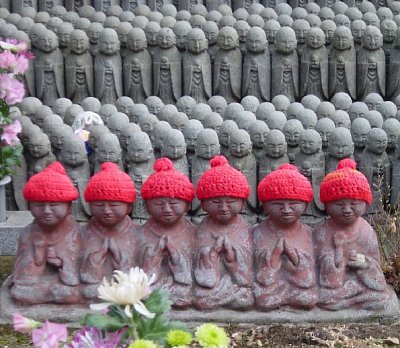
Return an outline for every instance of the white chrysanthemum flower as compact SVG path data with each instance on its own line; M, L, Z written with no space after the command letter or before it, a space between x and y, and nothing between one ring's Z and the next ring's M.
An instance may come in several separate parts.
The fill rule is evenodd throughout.
M103 279L103 283L98 287L98 297L106 302L95 304L91 304L89 308L96 310L103 310L113 304L125 305L125 313L128 317L132 318L131 305L139 313L148 318L152 318L156 315L148 311L148 310L141 300L148 296L151 292L150 287L155 281L155 274L150 279L142 269L137 267L132 269L127 273L117 270L114 273L110 283L106 278Z

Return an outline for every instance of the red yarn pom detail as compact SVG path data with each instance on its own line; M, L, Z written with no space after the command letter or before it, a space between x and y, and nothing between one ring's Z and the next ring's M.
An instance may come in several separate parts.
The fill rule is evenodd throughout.
M110 162L106 162L101 165L101 171L109 171L113 170L111 171L119 170L118 165L116 163Z
M351 159L347 158L342 160L338 163L337 169L349 168L355 170L357 165L355 161Z
M156 172L169 171L174 169L173 164L171 160L165 157L164 157L155 161L154 165L153 167Z
M277 169L280 170L290 170L294 171L299 172L298 168L294 165L287 163L283 164Z
M212 168L221 166L227 164L228 164L228 159L227 161L226 157L220 155L216 155L210 160L210 164Z
M45 169L47 170L51 170L58 173L65 175L66 175L66 173L65 169L60 162L57 161L52 163Z

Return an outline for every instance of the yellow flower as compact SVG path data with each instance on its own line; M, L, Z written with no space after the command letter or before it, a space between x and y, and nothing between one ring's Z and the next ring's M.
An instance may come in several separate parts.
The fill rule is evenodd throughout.
M153 341L140 339L135 341L127 348L159 348Z
M189 345L192 341L192 336L189 332L182 330L172 330L168 332L166 339L168 344L173 347L184 346L185 346Z
M146 273L140 268L136 267L130 269L129 273L124 273L121 271L115 270L111 282L108 282L106 278L103 279L103 283L98 287L98 298L99 298L107 302L95 304L91 304L89 308L96 310L103 310L113 304L125 305L125 313L128 317L132 318L131 305L139 313L148 318L152 318L156 315L148 311L148 310L141 300L148 296L151 293L150 286L155 280L155 274L149 279Z
M198 327L195 333L195 336L200 345L204 348L227 348L229 343L229 339L224 329L219 327L214 324L207 323Z

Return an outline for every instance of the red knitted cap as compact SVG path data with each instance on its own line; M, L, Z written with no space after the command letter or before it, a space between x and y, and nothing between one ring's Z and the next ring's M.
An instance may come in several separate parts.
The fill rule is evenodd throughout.
M170 159L163 157L154 162L154 168L155 172L151 174L143 184L141 191L143 199L147 200L157 198L176 198L191 202L194 197L194 187L186 175L175 169Z
M129 203L133 203L136 198L136 190L134 184L128 174L125 173L120 170L117 164L110 162L106 162L101 165L101 169L99 172L92 176L85 190L84 195L86 202L103 201L113 201Z
M338 169L335 171L327 174L323 180L320 187L320 198L323 203L331 202L343 199L352 199L366 201L369 205L372 201L372 196L369 183L366 177L360 172L356 170L356 161L349 159L343 159L338 164Z
M23 190L23 195L26 201L31 202L71 202L79 197L79 193L70 179L67 175L64 168L60 162L54 162L45 169L31 177L26 184Z
M260 201L287 200L296 200L306 202L311 202L313 199L313 189L308 179L299 172L296 166L289 164L283 164L276 170L267 175L258 185L258 194Z
M227 159L223 156L216 155L210 161L211 168L204 173L200 178L197 185L196 195L200 200L209 198L225 196L245 199L249 197L251 190L246 177L241 172L230 166Z

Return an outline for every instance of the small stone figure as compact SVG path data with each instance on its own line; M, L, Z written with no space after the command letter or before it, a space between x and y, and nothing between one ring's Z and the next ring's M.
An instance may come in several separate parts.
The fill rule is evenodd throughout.
M259 166L263 158L265 150L265 144L267 135L270 130L268 126L265 122L260 120L256 120L250 125L249 129L249 133L253 146L252 150L257 162L257 166Z
M84 191L90 178L90 166L86 154L85 144L79 137L72 135L64 140L61 153L61 162L64 166L67 173L79 194L79 198L72 202L72 212L76 221L81 222L87 222L89 216L91 215L89 207L84 198Z
M294 30L288 27L284 27L278 30L276 40L276 50L272 51L271 58L271 66L273 67L271 75L272 76L271 85L271 97L281 94L285 95L289 98L290 102L295 102L299 96L299 62L296 50L297 42Z
M365 140L365 148L358 164L359 169L366 177L369 183L372 193L372 202L369 204L365 213L368 215L383 212L383 208L389 201L389 186L391 182L390 162L386 152L387 144L387 134L382 128L372 128Z
M137 259L139 264L147 274L155 274L156 280L152 287L160 287L168 291L174 307L179 308L188 308L192 303L192 265L195 229L189 219L185 216L194 197L194 186L185 175L174 169L172 162L165 157L154 162L154 173L149 176L142 186L142 196L151 219L136 231L135 235L138 241L138 250Z
M110 28L106 28L99 34L99 53L95 56L94 67L95 79L94 77L95 96L100 100L102 104L114 104L119 97L123 95L122 66L121 57L119 53L119 41L118 36L115 30Z
M233 167L241 172L246 176L248 184L251 186L252 192L246 200L246 202L241 214L243 214L246 220L247 221L252 224L256 222L257 217L255 213L257 206L256 190L257 184L257 163L254 155L252 152L252 143L249 135L244 129L239 129L232 132L229 144L229 151L228 160Z
M384 19L383 21L382 19L380 26L381 32L383 36L383 45L382 47L385 53L385 61L386 65L388 65L390 61L393 48L394 48L394 44L396 32L397 27L396 22L391 19Z
M136 103L143 103L148 96L152 95L152 84L153 82L151 57L146 48L147 48L146 36L143 30L139 28L134 28L127 34L127 46L130 51L125 58L123 63L124 85L124 89L125 95L129 96Z
M371 127L367 119L361 117L353 120L351 127L351 132L353 141L355 146L354 151L354 158L357 164L359 163L365 148L365 141L368 134L371 129Z
M321 138L322 142L322 150L325 154L327 152L328 142L329 144L329 139L333 130L336 128L335 123L329 118L324 117L318 120L314 128L319 134Z
M366 29L366 24L363 20L359 19L355 19L357 20L352 21L350 27L354 41L355 48L357 53L361 49L362 45L362 40L364 35L365 27Z
M146 133L138 131L131 135L127 149L127 156L129 171L129 175L134 183L138 195L133 207L131 216L134 221L141 224L148 220L149 216L144 204L141 194L141 189L143 184L151 174L155 160L152 145L149 137Z
M303 130L303 125L299 120L295 119L289 119L285 124L282 131L285 137L287 144L287 154L289 161L289 163L293 164L296 156L300 149L299 144L300 136Z
M388 67L388 73L387 80L388 78L387 91L387 95L393 102L400 94L400 28L396 32L395 42L390 54L390 61Z
M56 35L49 30L42 32L38 40L38 48L34 62L36 92L36 96L46 105L52 107L56 99L65 96L64 75L64 61L62 53L58 48L58 40Z
M316 228L315 232L316 252L320 289L320 294L318 302L319 307L330 310L351 309L349 308L376 310L387 307L389 298L392 294L390 289L386 286L385 278L380 265L381 257L379 251L379 246L376 234L372 227L361 217L365 211L367 205L373 201L368 181L365 176L355 170L356 165L354 161L346 159L339 163L338 170L327 175L321 185L321 199L325 205L327 213L330 217L326 222Z
M380 106L383 102L383 100L382 96L378 93L373 92L373 93L368 94L365 98L364 102L367 106L370 111L373 110L377 111L378 109L379 111Z
M27 168L28 178L38 173L43 170L47 167L52 163L56 161L55 155L51 152L51 144L49 139L47 135L43 133L39 132L34 132L30 135L28 148L30 156L27 162Z
M207 41L203 31L200 29L196 28L190 30L187 35L187 40L186 44L187 50L183 58L184 94L193 97L197 103L205 103L212 95L212 87L211 64L210 58L207 49Z
M70 137L73 136L73 132L71 127L63 123L61 124L53 123L50 128L48 134L49 139L51 143L52 148L52 152L55 156L58 161L61 161L62 153L63 142Z
M363 42L363 46L359 51L357 55L357 95L359 99L364 100L368 94L375 92L385 97L386 80L385 63L385 55L382 48L383 42L383 38L379 29L374 26L367 26L364 33Z
M300 71L300 87L301 85L300 96L302 97L308 94L316 95L320 100L324 100L328 99L328 54L324 44L325 44L325 35L321 28L311 28L307 31L306 42L306 46L302 53Z
M215 156L220 154L220 146L219 142L218 135L214 130L210 129L205 129L199 132L197 139L196 144L195 156L193 156L192 163L191 181L192 181L196 188L200 178L205 172L211 168L210 160ZM192 207L191 208L194 222L200 222L205 213L201 208L199 200L195 198L192 203Z
M325 170L327 174L336 170L339 162L344 159L347 158L353 159L353 155L354 145L351 134L349 130L343 127L338 127L333 130L330 135L328 143L326 159L325 166Z
M94 168L94 173L96 173L101 169L101 165L106 162L111 162L117 164L121 171L125 170L122 163L122 152L118 138L115 134L109 133L105 133L99 138L96 144L96 150Z
M300 218L307 206L313 200L313 190L308 180L298 172L297 168L290 164L286 164L270 174L258 185L258 195L268 219L256 226L254 231L255 261L255 281L254 288L256 305L260 310L269 311L285 306L300 309L310 309L314 307L317 301L315 262L311 228L301 223Z
M276 129L272 129L266 136L264 149L265 149L264 155L261 161L258 176L258 182L260 182L269 174L273 171L279 168L283 163L289 163L289 158L287 152L287 143L284 135L281 131Z
M157 47L157 35L159 31L161 28L159 24L159 23L152 21L147 24L145 29L144 29L147 41L148 48L147 46L147 48L152 58L154 57L154 54Z
M198 134L199 134L204 128L200 121L194 119L190 119L184 126L182 132L184 136L187 147L187 151L186 155L188 160L189 170L189 177L192 178L192 172L191 168L193 156L195 155L195 151L196 147Z
M355 51L353 38L349 28L343 26L336 28L333 39L333 46L330 51L329 62L329 96L333 96L335 93L342 92L349 94L354 99L356 99L356 51Z
M244 58L242 77L242 95L245 96L251 95L257 97L259 101L266 101L270 100L270 55L267 46L267 39L264 30L259 27L252 27L247 34L246 43L247 52Z
M223 155L228 158L229 154L229 146L231 134L236 130L238 130L238 127L236 123L232 120L225 120L222 124L220 128L220 131L218 135L219 137L220 147L220 151L221 155Z
M310 24L304 19L298 19L293 22L293 23L292 27L295 32L296 37L297 41L297 54L298 54L300 58L305 45L307 34L307 32L310 28Z
M71 33L70 40L71 41L70 48L70 52L65 59L65 71L66 93L66 97L76 104L80 104L85 97L93 96L94 90L93 62L89 50L89 40L85 32L81 30L75 30Z
M18 248L11 281L11 295L17 302L27 305L46 303L73 304L79 302L79 291L76 287L79 283L79 255L81 243L81 232L79 226L74 220L72 215L71 202L78 198L78 193L61 164L57 162L51 165L41 172L31 177L24 187L23 193L25 200L29 202L29 206L34 219L32 223L26 227L19 237Z
M396 157L396 154L395 154L399 136L400 136L400 122L395 118L390 118L388 119L387 119L383 122L382 129L386 132L388 140L387 145L386 152L388 156L391 163L393 163L393 161Z
M91 178L84 192L85 200L89 203L91 212L93 216L84 231L82 238L82 250L80 270L81 281L85 284L83 294L85 298L92 299L97 297L97 289L104 277L111 278L113 271L118 270L126 272L135 265L134 257L136 249L133 233L135 226L129 216L132 205L136 197L135 187L128 174L121 172L116 164L107 162L102 164L100 171Z
M97 22L92 22L87 30L87 34L89 38L90 44L90 54L94 57L96 56L99 51L99 47L98 42L100 34L103 30L104 28L102 24Z
M166 131L165 136L160 142L161 148L161 157L166 157L171 160L174 165L175 169L181 172L189 178L189 172L188 163L186 155L186 145L184 137L181 131L175 129L171 129Z
M159 97L166 104L175 104L182 94L182 77L181 56L175 44L175 33L169 28L162 28L157 35L157 40L158 46L155 50L153 58L153 78L154 94Z
M224 27L220 29L217 40L218 48L215 58L214 64L213 85L213 93L216 95L220 95L224 97L228 103L236 102L240 101L241 97L242 60L242 56L238 44L238 36L235 30L231 27Z
M212 70L214 68L213 67L217 50L218 50L217 39L219 31L218 26L215 22L211 21L208 21L203 24L202 29L208 42L208 46L207 50L209 54L212 66Z
M208 214L199 226L196 232L196 251L194 269L195 284L194 295L194 305L201 309L207 309L223 307L233 309L248 309L253 306L254 300L251 288L252 278L252 238L251 227L240 214L250 193L250 188L244 175L230 166L225 158L219 155L211 160L211 168L203 174L198 183L196 194L201 203L202 207Z

